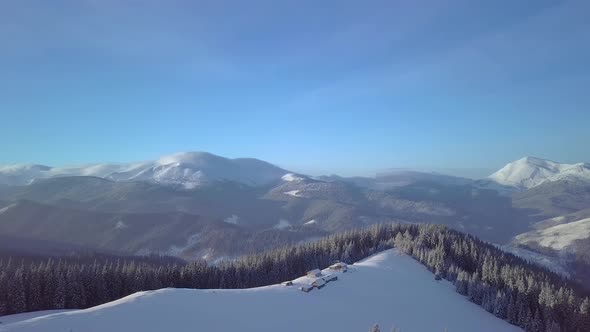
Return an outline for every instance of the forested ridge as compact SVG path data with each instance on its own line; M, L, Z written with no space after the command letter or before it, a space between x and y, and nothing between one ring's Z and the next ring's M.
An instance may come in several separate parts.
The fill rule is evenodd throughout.
M524 261L472 236L461 233L440 225L390 224L374 226L368 229L351 231L327 237L312 243L291 246L212 265L199 261L187 263L166 258L111 257L107 256L93 257L33 258L2 257L0 261L0 315L39 310L89 307L114 300L139 291L168 287L204 289L209 288L244 288L268 285L295 278L314 268L323 268L338 260L351 263L383 250L395 247L413 257L434 273L436 279L446 279L454 283L458 292L493 314L528 331L590 331L590 302L581 288L560 276Z

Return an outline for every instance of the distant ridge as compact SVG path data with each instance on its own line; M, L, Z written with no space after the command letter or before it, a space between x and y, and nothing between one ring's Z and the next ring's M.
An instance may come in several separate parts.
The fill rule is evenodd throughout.
M231 159L204 152L182 152L164 156L152 161L121 164L95 164L71 167L53 167L41 165L14 165L0 166L0 184L17 185L26 185L37 179L68 176L93 176L118 181L145 181L159 184L183 187L189 189L213 182L226 180L238 182L249 185L261 185L280 180L288 171L264 161L252 158L243 158Z

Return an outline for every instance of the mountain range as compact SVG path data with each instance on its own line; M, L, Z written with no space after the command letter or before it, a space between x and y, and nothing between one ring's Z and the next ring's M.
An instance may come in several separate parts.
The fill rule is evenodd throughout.
M153 161L122 164L111 164L105 163L71 167L53 167L42 165L16 165L0 166L0 183L12 185L21 185L28 184L38 179L72 176L92 176L117 181L144 181L189 189L217 181L234 181L250 185L262 185L279 179L288 172L267 162L251 158L244 158L230 159L204 152L185 152L165 156Z
M216 259L235 256L292 243L309 241L328 234L378 223L440 223L478 236L485 240L503 245L511 245L562 260L562 250L544 250L541 246L548 241L519 241L530 236L520 234L590 218L590 167L586 163L562 164L538 158L526 157L510 163L485 179L471 179L432 173L405 171L383 173L373 177L308 176L296 173L257 159L247 158L230 159L203 152L187 152L164 156L154 161L123 164L97 164L75 167L53 167L37 165L0 166L0 235L9 243L35 242L35 247L85 248L93 250L107 250L129 254L164 253L191 259L197 258ZM566 255L567 264L585 263L586 245L577 245L578 256ZM575 240L577 244L590 239L589 234ZM590 280L590 272L581 274Z
M36 164L14 165L0 165L0 184L9 185L25 185L39 179L74 176L91 176L116 181L142 181L190 189L220 181L232 181L252 186L260 186L281 180L298 179L304 178L270 163L254 158L241 158L231 159L204 152L182 152L164 156L152 161L129 163L100 163L80 166L64 167L54 167ZM341 180L372 188L385 188L407 184L418 181L430 181L447 184L493 183L497 185L525 190L538 186L546 182L553 182L563 180L575 180L590 181L590 163L565 164L534 157L525 157L508 164L485 179L475 180L441 174L411 171L395 171L378 174L375 178L360 177L346 178L335 176L317 177L320 179L336 181Z

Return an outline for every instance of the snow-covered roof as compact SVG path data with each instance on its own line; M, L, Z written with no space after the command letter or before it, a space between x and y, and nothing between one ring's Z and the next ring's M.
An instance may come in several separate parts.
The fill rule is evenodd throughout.
M331 275L327 275L322 278L323 280L327 281L331 281L337 279L337 275L335 274L329 274Z
M308 271L307 274L308 275L318 276L321 275L321 270L317 269L313 269L315 270Z
M314 286L319 287L325 284L326 283L323 278L319 278L315 280L312 284Z
M313 287L312 285L311 285L304 285L300 287L301 290L305 291L309 291L314 288Z
M331 269L345 269L347 268L347 264L342 262L339 262L334 264L329 267Z

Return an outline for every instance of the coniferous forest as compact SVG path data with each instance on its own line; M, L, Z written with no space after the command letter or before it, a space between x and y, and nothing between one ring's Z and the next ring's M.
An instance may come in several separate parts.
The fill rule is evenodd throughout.
M167 287L204 289L211 288L246 288L273 284L296 278L314 268L323 268L338 260L351 263L383 250L395 247L411 256L428 268L436 279L446 279L454 284L458 293L497 316L528 331L590 331L590 302L584 290L576 284L553 273L522 260L472 236L461 233L440 225L393 224L374 226L368 229L351 231L327 237L316 242L286 247L213 265L203 261L187 262L165 257L128 257L96 255L69 257L0 257L0 315L40 310L89 307L114 300L136 292Z

